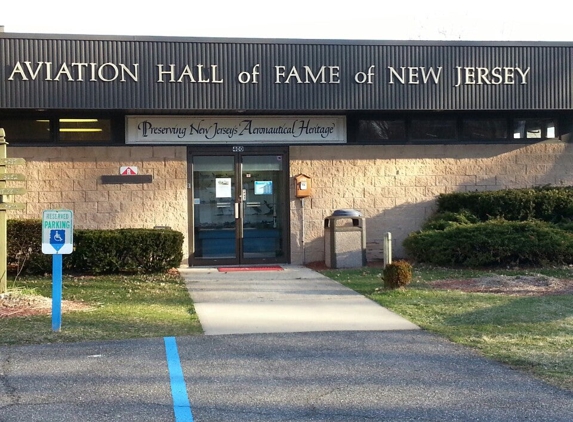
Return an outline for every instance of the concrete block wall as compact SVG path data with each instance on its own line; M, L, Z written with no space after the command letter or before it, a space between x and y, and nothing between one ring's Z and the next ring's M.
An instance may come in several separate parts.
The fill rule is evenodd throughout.
M26 174L27 182L9 182L9 186L26 186L27 194L13 197L14 202L26 202L26 209L19 211L8 211L8 218L42 219L43 209L69 209L74 211L74 227L81 229L149 228L156 226L168 226L183 233L187 240L187 147L172 146L160 147L143 146L131 147L12 147L8 146L8 156L26 158L26 165L11 167L8 171ZM119 175L120 166L137 166L140 174L152 174L152 182L148 184L102 184L101 175ZM188 248L186 239L184 247L184 256Z
M394 258L405 256L402 243L410 232L417 230L434 211L437 196L441 193L553 185L573 185L573 152L570 144L559 142L542 142L530 145L351 146L290 146L290 175L291 263L298 264L324 260L324 219L337 209L349 208L361 211L366 219L367 260L383 259L383 240L386 232L392 233ZM13 166L7 171L26 174L27 182L8 182L9 187L26 186L27 194L13 197L14 202L23 202L27 207L21 211L8 211L8 218L41 218L43 210L61 208L74 210L75 228L114 228L168 226L185 234L184 256L188 249L187 155L185 146L52 147L9 147L7 156L26 158L26 166ZM138 166L140 174L151 174L154 180L148 184L101 184L101 175L119 175L119 168L125 165ZM314 196L303 201L294 197L294 176L301 173L312 176Z
M290 148L290 166L291 180L296 175L302 173L312 177L313 196L302 201L294 197L294 184L291 182L291 261L297 264L324 260L324 219L337 209L349 208L361 211L366 219L367 260L383 260L383 240L386 232L392 233L393 258L406 257L402 244L408 234L419 229L423 223L435 210L437 196L442 193L529 187L545 185L573 185L573 149L570 143L548 141L529 145L447 145L425 146L294 146Z

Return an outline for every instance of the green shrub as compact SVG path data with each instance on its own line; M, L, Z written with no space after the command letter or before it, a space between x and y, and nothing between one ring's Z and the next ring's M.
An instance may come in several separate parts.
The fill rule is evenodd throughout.
M432 217L423 225L422 230L445 230L445 229L461 225L465 225L474 224L480 221L477 218L467 210L462 210L456 213L452 212L437 213Z
M572 232L573 234L573 222L560 222L562 223L557 223L556 226L558 228L565 231Z
M75 250L71 255L73 271L82 273L105 274L117 273L122 272L123 246L127 246L114 230L74 230L74 240Z
M454 193L438 195L437 204L437 213L423 225L421 232L411 233L404 242L404 246L409 256L418 261L441 265L482 266L527 264L534 265L573 263L573 187L541 187L528 189L510 189L495 191Z
M76 249L72 255L73 269L78 272L88 272L96 274L127 272L131 273L144 272L161 272L180 265L182 258L183 235L179 232L169 230L147 229L119 229L115 230L78 230L74 232L74 241Z
M387 264L383 270L383 275L384 287L387 289L394 289L406 286L411 282L412 278L412 266L407 262L403 260L398 260L388 264Z
M437 201L438 213L456 213L467 212L481 221L486 221L492 219L503 219L513 221L524 221L535 219L551 222L568 221L573 220L573 187L537 187L539 188L515 189L508 189L495 191L477 192L464 192L444 194L439 195Z
M135 246L124 252L125 256L124 266L127 271L148 272L159 272L180 266L183 256L182 250L184 238L182 233L167 229L121 229L116 231L126 241Z
M538 221L514 222L502 220L493 220L487 222L470 225L461 225L443 230L429 230L410 234L404 242L404 246L409 256L416 261L445 266L470 266L519 265L569 264L573 263L573 233L561 230L552 224Z
M174 230L141 229L94 230L74 229L74 253L63 256L63 265L66 270L78 273L90 273L94 274L111 273L161 272L180 265L182 257L183 234ZM41 250L42 229L40 220L8 220L8 264L12 272L21 271L37 274L50 273L52 269L52 256L43 254Z
M41 220L15 220L11 219L7 221L7 258L8 270L15 273L26 272L41 274L51 271L51 265L52 257L42 253L41 246L42 231Z

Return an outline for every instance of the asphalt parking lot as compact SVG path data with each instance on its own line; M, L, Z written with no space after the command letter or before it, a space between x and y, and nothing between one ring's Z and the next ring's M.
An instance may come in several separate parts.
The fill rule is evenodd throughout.
M186 419L176 419L164 339L148 339L103 343L82 343L0 348L0 418L3 422L38 421L251 421L474 421L573 421L573 395L550 386L500 364L484 359L470 351L420 330L396 331L322 332L202 336L177 338L176 342L189 405Z
M191 422L322 421L326 422L419 421L573 421L573 393L557 389L516 370L484 358L472 351L424 331L409 322L329 279L306 268L287 267L283 272L241 274L205 269L183 273L206 334L188 337L10 347L0 347L0 422L40 421L166 421Z

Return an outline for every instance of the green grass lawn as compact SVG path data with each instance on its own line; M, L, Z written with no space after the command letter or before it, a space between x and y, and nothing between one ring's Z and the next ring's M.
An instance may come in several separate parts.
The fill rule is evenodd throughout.
M65 276L63 282L63 300L82 302L90 306L88 310L68 312L63 312L61 332L52 332L51 314L39 316L0 318L0 345L27 344L97 340L109 340L144 337L178 336L203 333L189 295L181 278L165 274L153 275L80 277ZM52 279L48 278L29 277L20 279L16 282L9 281L9 292L13 291L51 297Z
M323 273L412 321L424 329L442 335L455 342L479 350L483 355L527 371L555 385L573 391L573 295L539 296L515 296L442 290L431 287L435 280L477 277L488 273L475 270L455 270L414 267L413 282L404 290L382 291L381 268L367 268L356 270L328 270ZM64 277L63 299L85 303L90 309L85 311L63 312L61 333L51 331L51 315L7 318L0 318L0 345L30 344L188 335L203 333L189 295L181 278L167 275ZM9 290L51 297L51 278L23 278L9 284ZM547 269L534 272L562 278L573 278L573 271L566 269ZM507 275L523 274L525 271L495 271Z
M443 279L470 278L488 274L484 271L435 269L423 267L414 268L413 281L407 288L391 291L382 290L381 268L368 268L357 270L327 270L324 274L361 293L406 318L424 329L444 336L452 341L475 349L485 356L529 372L557 386L573 391L573 295L537 296L515 296L487 293L466 293L432 288L432 282ZM573 279L573 272L568 269L536 269L534 272L556 277ZM525 274L525 270L495 272L510 275Z

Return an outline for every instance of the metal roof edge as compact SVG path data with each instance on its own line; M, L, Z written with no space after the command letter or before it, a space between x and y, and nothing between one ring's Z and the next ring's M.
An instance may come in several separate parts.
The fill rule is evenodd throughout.
M69 40L134 42L170 42L193 43L220 43L243 44L274 44L327 45L372 46L462 46L489 47L573 47L573 41L500 41L464 40L380 40L358 39L316 39L282 38L252 38L208 37L162 36L83 34L26 33L0 32L0 39Z

